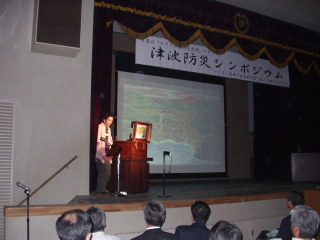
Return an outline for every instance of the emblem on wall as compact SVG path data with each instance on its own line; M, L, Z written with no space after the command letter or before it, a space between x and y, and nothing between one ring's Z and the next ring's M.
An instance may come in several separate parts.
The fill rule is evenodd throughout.
M245 14L241 13L236 13L234 17L234 26L237 31L238 32L244 34L248 32L249 28L249 20L247 16Z

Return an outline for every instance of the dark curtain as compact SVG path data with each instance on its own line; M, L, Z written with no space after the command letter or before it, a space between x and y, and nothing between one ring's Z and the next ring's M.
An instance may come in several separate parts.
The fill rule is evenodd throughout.
M250 60L254 60L262 56L266 58L273 64L278 67L285 67L289 62L293 61L298 70L304 73L308 73L311 69L315 69L320 75L320 34L316 32L286 23L245 10L222 3L214 1L184 0L163 0L159 1L139 0L132 1L122 0L109 0L107 1L95 1L95 9L99 12L101 17L98 21L106 27L111 27L113 22L117 21L125 32L134 38L143 39L152 35L158 31L162 31L165 37L175 45L183 47L192 43L195 39L200 38L205 46L217 54L222 54L230 49L231 47L236 46L241 54Z
M319 75L314 71L310 71L308 75L303 74L294 67L290 66L291 85L292 105L294 116L295 131L296 136L295 140L296 142L295 147L302 152L320 152L320 96L319 92L320 88L320 84Z
M254 147L255 175L257 179L264 180L281 180L286 181L291 180L291 153L302 152L320 152L320 96L319 92L320 86L319 75L314 71L310 71L308 75L302 73L294 66L290 64L289 68L291 83L290 88L277 87L263 84L254 84Z
M91 109L90 148L90 188L92 191L95 187L96 183L95 155L96 147L97 131L98 125L100 122L101 118L105 112L110 111L111 89L111 81L110 81L112 73L112 28L106 28L105 24L99 20L103 17L95 8L94 15L93 44L92 61L92 69L91 92Z

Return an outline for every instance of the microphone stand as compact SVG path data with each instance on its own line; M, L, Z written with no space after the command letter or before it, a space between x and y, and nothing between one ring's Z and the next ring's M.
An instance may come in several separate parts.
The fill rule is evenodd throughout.
M28 196L26 197L27 201L27 240L31 239L30 238L30 232L29 221L30 223L29 216L29 209L30 205L29 202L31 189L27 187L23 184L20 182L16 182L16 185L21 188L24 189L24 193Z
M117 197L119 196L120 188L120 152L117 157L117 190L114 195Z
M162 183L163 188L163 192L162 196L157 196L161 198L165 198L172 197L167 195L166 196L165 191L166 180L165 167L165 156L169 154L172 154L166 151L164 151L163 156L163 185Z
M123 197L127 195L127 193L123 191L120 191L120 153L122 149L120 148L117 158L117 190L114 194L114 196L119 197Z
M30 195L30 191L28 191L27 189L23 192L26 194L27 198L27 240L31 239L30 238L30 232L29 228L30 230L29 224L30 220L29 219L29 208L30 204L29 203Z

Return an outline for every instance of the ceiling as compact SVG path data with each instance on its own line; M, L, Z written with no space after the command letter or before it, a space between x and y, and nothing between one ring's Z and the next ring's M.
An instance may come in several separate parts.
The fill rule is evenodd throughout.
M221 2L241 8L252 11L257 13L287 22L315 31L319 33L320 31L320 0L215 0Z

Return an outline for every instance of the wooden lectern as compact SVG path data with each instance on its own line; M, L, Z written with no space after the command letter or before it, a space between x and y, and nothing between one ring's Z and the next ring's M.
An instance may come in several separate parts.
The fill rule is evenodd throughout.
M120 153L120 190L128 193L132 193L147 192L149 188L149 165L148 161L152 161L152 158L147 158L147 145L151 139L152 124L141 122L133 122L132 125L133 129L133 133L130 137L129 141L115 141L108 155L113 156L112 171L111 177L108 184L108 189L114 192L117 190L118 182L117 171L117 167L118 153Z

